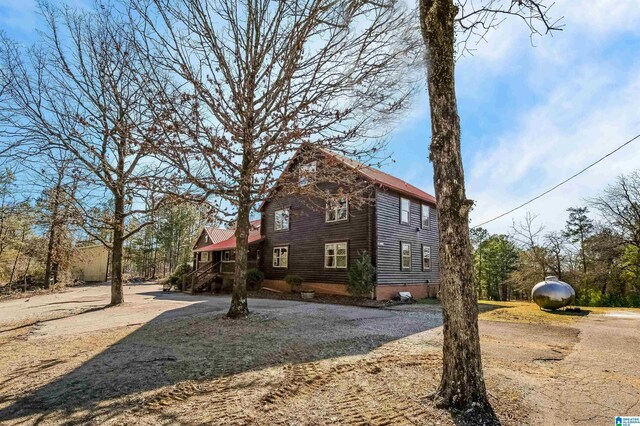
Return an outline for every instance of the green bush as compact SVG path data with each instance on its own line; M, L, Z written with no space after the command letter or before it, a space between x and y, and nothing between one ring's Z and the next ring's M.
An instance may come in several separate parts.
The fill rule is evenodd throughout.
M291 287L292 292L300 292L303 281L303 278L298 275L294 274L288 274L284 279L287 284Z
M355 260L349 270L347 283L348 291L355 296L369 296L373 290L375 285L375 268L372 263L370 255L366 252L363 252L358 259Z
M179 278L180 278L184 275L189 273L192 272L192 266L188 263L184 263L179 265L174 269L173 275L178 277Z
M182 281L182 277L192 271L191 265L187 263L184 263L177 266L174 270L173 274L169 277L167 281L171 286L180 287Z
M246 277L247 288L250 290L261 290L264 279L264 273L256 268L252 268L247 271L247 279Z
M619 295L615 294L607 293L603 295L601 289L591 289L587 288L578 290L575 304L579 306L592 307L640 307L640 295L636 294Z

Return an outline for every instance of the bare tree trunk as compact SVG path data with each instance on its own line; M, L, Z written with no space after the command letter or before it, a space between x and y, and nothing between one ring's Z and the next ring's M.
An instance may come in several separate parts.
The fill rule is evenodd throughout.
M33 258L29 257L27 263L23 277L24 283L24 291L26 294L27 290L27 277L30 266L31 260Z
M123 263L122 265L124 238L124 200L122 196L116 195L115 199L113 239L112 243L111 280L111 305L117 305L124 302L122 283L123 279L122 274Z
M420 0L420 15L422 35L427 49L427 75L431 114L432 136L430 156L434 169L434 181L439 221L441 295L443 310L443 371L441 381L434 398L437 407L478 408L485 409L489 406L482 369L478 325L478 313L476 293L473 283L473 267L469 235L468 216L473 203L466 198L460 142L460 128L455 89L455 77L454 46L455 42L454 21L457 9L452 0Z
M587 270L587 266L586 255L584 247L584 243L585 237L584 233L581 233L580 238L581 249L580 247L581 254L583 271L583 274L586 274Z
M49 232L47 252L45 268L44 285L46 289L50 288L50 282L52 271L53 255L55 236L56 238L55 231L55 227L52 225Z
M53 281L54 285L58 283L59 264L57 261L53 263L52 267L52 271Z
M153 258L152 273L152 277L150 278L154 279L156 278L157 260L157 250L158 252L157 244L154 244L153 249Z
M249 157L245 152L241 176L241 186L238 204L238 211L235 234L236 240L236 251L233 290L231 304L227 316L231 318L239 318L249 315L247 300L246 284L248 253L249 246L248 241L250 226L249 213L250 215L250 177L248 170L250 161Z
M17 264L22 253L22 251L26 235L27 230L23 227L22 231L20 243L20 247L18 250L15 258L10 276L9 282L10 290L11 288L11 284L15 275Z
M48 238L48 243L45 269L44 284L47 290L50 286L50 282L52 271L53 255L57 236L56 233L56 228L58 221L58 215L60 200L60 195L62 183L62 173L59 172L56 184L54 198L54 204L52 207L50 222L50 228Z

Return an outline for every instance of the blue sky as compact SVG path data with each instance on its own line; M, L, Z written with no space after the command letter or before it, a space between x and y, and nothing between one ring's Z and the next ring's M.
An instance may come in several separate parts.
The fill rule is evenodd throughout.
M472 223L479 223L515 206L562 180L640 132L640 10L637 0L593 0L589 1L559 0L553 7L551 16L564 16L565 31L532 40L523 24L515 20L505 22L476 47L475 55L460 58L457 65L457 90L462 127L462 142L468 194L477 203L472 215ZM562 227L566 218L565 208L584 203L584 199L599 192L618 175L640 167L640 140L554 192L520 211L486 226L492 232L507 232L513 220L520 220L527 211L538 214L549 230ZM412 111L398 123L397 129L392 133L389 148L396 162L385 165L384 170L433 193L433 171L427 157L430 132L428 101L425 91L416 99ZM27 42L35 35L35 0L0 0L0 26L15 38Z
M462 128L462 143L468 196L477 202L471 215L472 223L479 223L510 209L566 178L640 132L640 8L636 0L596 0L587 2L560 0L552 7L552 17L564 16L565 30L552 36L532 40L523 24L514 20L505 23L478 46L474 56L461 58L457 65L457 91ZM513 219L519 222L527 211L537 214L548 230L564 227L567 207L584 203L584 199L595 195L620 174L640 167L640 140L632 144L559 189L523 209L486 226L492 232L508 232ZM427 147L430 135L428 101L425 93L416 103L414 111L392 135L390 148L397 163L386 166L386 171L433 192L433 171L427 160Z

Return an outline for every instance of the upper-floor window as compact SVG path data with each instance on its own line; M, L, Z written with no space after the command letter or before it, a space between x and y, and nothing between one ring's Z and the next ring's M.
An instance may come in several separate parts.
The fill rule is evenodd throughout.
M289 229L289 209L282 209L274 212L274 231L285 230Z
M210 235L206 234L204 236L204 241L205 243L209 243L209 236Z
M410 270L411 268L411 244L409 243L401 243L401 269L404 270Z
M410 202L409 200L405 198L401 198L400 201L400 219L401 223L406 223L406 224L410 223Z
M421 225L423 229L428 229L430 226L430 210L428 205L422 204L421 207Z
M284 246L282 247L273 247L273 260L272 264L274 268L288 268L288 247Z
M422 267L423 271L430 271L431 269L431 247L426 245L422 245L422 260L423 264Z
M309 182L309 176L315 174L317 169L317 161L313 161L306 164L301 165L299 169L300 175L299 182L300 186L306 186Z
M334 268L343 269L347 268L347 242L339 242L337 243L329 243L325 244L325 268Z
M327 201L325 221L328 222L332 222L343 221L348 219L348 202L346 198L341 198L335 200Z

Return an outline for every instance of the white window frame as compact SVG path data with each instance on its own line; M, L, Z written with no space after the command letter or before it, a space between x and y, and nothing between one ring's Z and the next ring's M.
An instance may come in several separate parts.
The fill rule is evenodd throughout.
M274 231L288 231L290 228L290 213L289 209L279 209L274 211ZM278 215L280 214L284 215L282 217L286 217L286 227L283 226L284 222L281 218L280 224L281 222L281 227L278 227Z
M411 203L409 199L401 197L400 200L400 223L403 224L410 224L410 217ZM403 220L403 213L406 211L407 215L407 221ZM403 206L403 202L406 202L407 206L407 210L405 210L404 210Z
M229 262L231 261L230 258L231 257L230 252L229 250L224 250L226 251L223 251L221 259L222 259L222 262Z
M349 203L348 198L344 197L334 200L327 200L326 206L325 223L331 223L344 221L348 221L349 209ZM338 212L344 209L344 218L338 218ZM344 207L339 206L343 200L344 202ZM333 219L329 216L334 215Z
M400 249L401 270L406 271L410 271L412 266L412 250L411 243L403 242L401 242L400 245ZM406 267L404 263L406 257L405 255L405 247L408 246L409 255L408 255L408 259L409 263Z
M331 243L325 243L324 263L324 267L328 269L346 269L348 266L348 242L335 242ZM338 266L338 258L341 258L344 257L344 266ZM338 251L342 245L344 250L344 255L338 255ZM329 259L333 259L332 265L328 264ZM329 250L333 250L333 254L329 254Z
M288 268L288 262L289 246L277 246L273 248L272 254L273 252L272 264L273 268L285 269ZM282 252L283 248L285 250L285 254L283 256ZM283 263L283 258L284 260L284 266Z
M317 169L317 161L311 161L311 162L304 164L299 167L300 174L299 181L299 186L305 186L309 184L308 176L316 173Z
M430 227L430 208L429 206L425 204L421 204L421 225L422 229L429 229ZM425 223L425 219L426 221L426 226Z
M432 262L431 255L431 246L422 244L422 270L425 271L430 271ZM428 266L425 266L425 260L428 259Z

